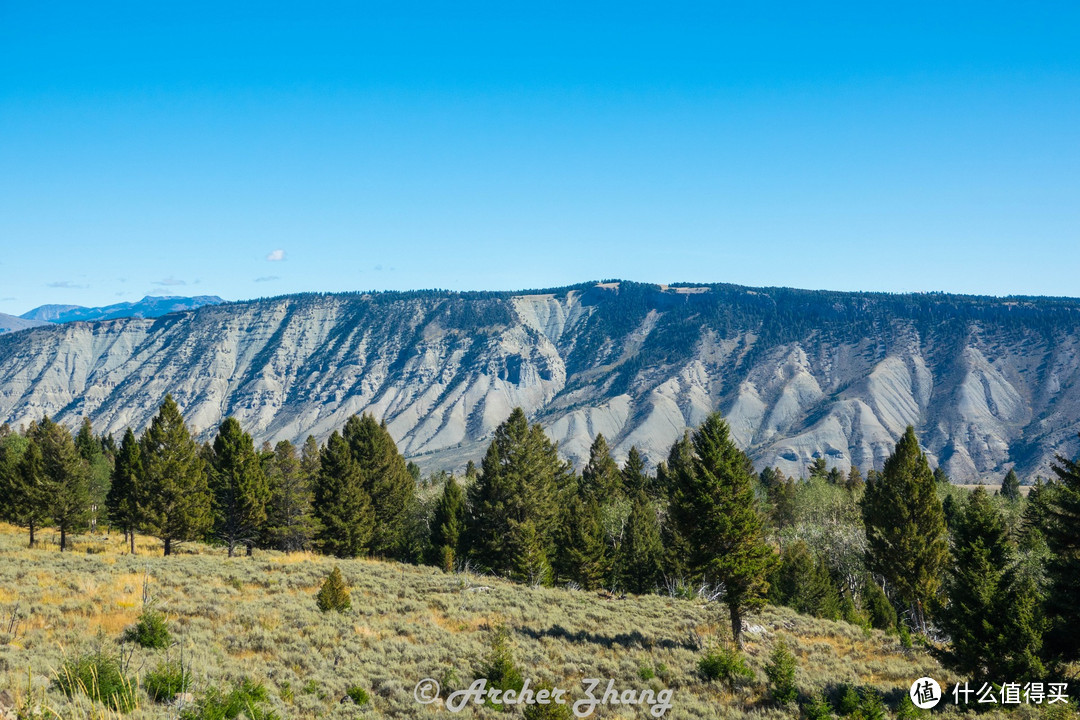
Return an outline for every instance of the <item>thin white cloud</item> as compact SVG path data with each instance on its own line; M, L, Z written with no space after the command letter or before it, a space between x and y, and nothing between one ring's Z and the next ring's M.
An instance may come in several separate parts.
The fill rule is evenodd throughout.
M182 286L188 284L185 280L174 278L176 277L170 275L170 276L159 281L155 281L151 284L159 286Z
M255 278L254 282L258 283L274 281L280 279L279 276L273 275L268 276L263 276Z
M266 258L268 262L269 261L276 262L285 260L285 251L282 249L276 249L269 253Z
M71 281L66 280L64 281L59 281L47 283L47 287L65 289L85 289L89 286L74 283Z

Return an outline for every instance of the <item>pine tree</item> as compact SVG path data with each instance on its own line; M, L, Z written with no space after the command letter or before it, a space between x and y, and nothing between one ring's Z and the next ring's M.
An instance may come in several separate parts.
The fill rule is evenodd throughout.
M882 630L891 631L896 629L898 620L897 612L887 597L883 589L871 577L867 577L863 585L862 604L868 620L873 628Z
M135 543L135 530L140 522L138 480L143 472L139 445L132 430L127 428L116 456L111 483L106 499L110 521L124 532L129 543L130 553L134 555Z
M957 503L953 495L950 494L945 496L942 502L943 518L946 529L951 531L954 525L956 517L959 511L957 507Z
M458 559L462 554L464 528L466 516L464 492L452 474L444 485L442 494L436 503L431 522L431 545L434 554L433 561L447 572L452 572Z
M611 457L609 448L603 435L598 433L590 448L590 457L582 471L581 478L581 493L586 498L600 503L613 499L622 494L622 476L617 464Z
M1025 576L1018 573L1014 552L1008 541L1005 519L983 489L978 487L970 496L955 520L953 529L952 560L944 585L947 603L939 613L938 622L951 639L951 647L943 654L947 663L956 670L977 680L990 681L997 677L1033 680L1038 678L1044 670L1037 657L1042 643L1042 620L1037 608L1040 594Z
M789 477L784 479L782 475L771 485L767 493L769 503L770 519L774 527L781 531L794 525L796 520L796 516L798 492L798 487L794 479Z
M680 468L674 479L676 485L671 504L672 517L690 546L689 568L696 579L724 585L724 601L729 609L733 638L741 648L742 639L742 618L746 611L763 605L768 588L768 578L777 563L776 555L763 539L762 521L757 512L752 465L731 439L729 429L719 413L712 413L693 435L693 462L689 468Z
M827 479L829 475L829 471L826 460L822 457L817 457L807 468L807 470L809 479Z
M839 593L831 578L822 558L816 557L804 541L799 540L783 548L780 565L770 581L769 598L772 603L790 607L801 613L834 620L839 618Z
M351 609L351 601L349 589L339 568L335 567L327 577L316 596L317 605L321 611L326 612L334 611L343 613Z
M361 417L353 416L346 423L343 434L348 444L365 490L371 500L375 521L370 546L371 553L385 557L407 559L407 528L410 514L414 509L416 484L385 425L378 422L368 413Z
M656 509L641 488L635 494L623 541L619 550L619 574L623 587L631 593L640 594L654 591L663 579L663 549Z
M309 486L313 487L321 467L321 459L320 461L321 450L317 441L311 434L306 439L302 447L300 455L301 472Z
M1021 497L1020 488L1020 482L1014 469L1010 469L1004 478L1000 489L1000 493L1002 497L1012 502L1018 501Z
M868 546L867 565L871 571L883 577L911 607L918 630L926 632L926 605L936 594L948 553L942 504L938 498L934 476L921 449L912 427L908 426L893 453L886 461L882 472L872 483L868 483L862 504Z
M996 642L998 618L993 615L1007 557L1004 520L992 505L983 488L977 488L954 520L952 559L944 585L947 603L939 613L938 621L952 640L947 657L950 666L962 673L977 679L988 679L987 666L999 649Z
M1058 456L1053 470L1059 481L1043 491L1045 505L1043 525L1043 534L1051 554L1046 570L1049 583L1046 609L1052 628L1045 637L1049 655L1068 661L1080 658L1080 599L1080 463Z
M0 501L3 505L3 519L16 525L29 528L29 546L33 547L36 529L40 526L44 517L45 501L40 492L44 482L40 449L33 440L36 424L32 424L25 434L7 433L0 442Z
M646 471L644 461L636 447L632 446L629 451L627 459L621 471L623 488L626 495L634 498L640 492L650 493L654 490L653 481Z
M535 586L547 586L552 584L553 573L549 558L548 544L532 519L520 521L510 520L508 543L510 566L509 578Z
M478 478L468 491L467 543L471 557L484 568L500 574L518 577L535 572L517 565L520 559L543 551L548 563L553 555L559 508L558 499L566 494L573 477L569 467L558 455L556 446L549 440L539 425L529 426L522 408L516 408L507 420L497 428L483 460ZM534 534L537 547L524 552L525 538Z
M242 430L239 422L232 416L224 420L214 441L209 480L213 498L214 518L214 534L227 545L228 556L232 558L236 545L245 544L249 556L267 518L266 506L269 498L269 486L251 436Z
M603 524L600 513L600 504L594 499L587 500L581 497L574 497L564 516L559 548L564 556L560 569L572 580L585 590L593 590L600 587L609 574L609 565Z
M0 519L10 521L13 517L13 511L9 502L13 491L18 465L28 441L20 433L12 432L8 424L0 424Z
M192 438L178 407L171 395L167 395L158 412L140 439L140 452L142 463L142 475L138 478L139 502L143 527L148 533L161 539L164 544L164 555L171 555L174 543L202 538L212 526L213 517L205 464L200 447Z
M99 515L106 507L106 500L111 480L112 466L111 460L104 451L102 440L94 435L89 418L84 416L81 426L74 439L75 444L87 467L87 480L89 523L91 531L97 530Z
M67 533L84 528L89 517L89 473L86 463L81 456L68 429L51 421L46 417L36 428L36 440L41 452L44 482L43 489L47 504L47 514L60 532L60 551L67 549Z
M296 449L290 441L282 440L275 445L265 465L270 495L267 507L267 518L265 536L268 545L283 551L300 551L310 546L316 524L312 514L313 492L311 478L305 470L303 461L297 457Z
M314 494L314 513L320 525L316 534L316 542L323 552L340 557L355 557L367 553L372 535L375 520L370 497L364 487L360 469L354 460L348 444L338 431L334 431L320 455L321 461Z
M36 423L27 430L27 436L30 442L23 454L18 465L17 481L9 501L14 509L13 518L18 524L27 527L29 531L29 546L33 548L35 540L35 529L41 527L48 517L48 486L43 455Z
M862 491L865 485L861 472L858 466L853 464L850 469L845 482L845 488L854 494Z
M693 447L689 432L684 432L683 436L674 442L665 461L660 463L657 469L657 485L663 492L668 504L667 521L662 524L661 533L665 554L664 558L665 576L674 579L685 579L689 571L688 561L690 554L689 540L682 535L679 523L675 521L671 508L674 502L678 484L677 479L680 475L693 472Z
M769 660L765 667L765 674L769 681L771 699L780 704L786 704L796 701L798 694L798 690L795 679L797 664L795 656L790 651L784 638L781 638L774 647Z

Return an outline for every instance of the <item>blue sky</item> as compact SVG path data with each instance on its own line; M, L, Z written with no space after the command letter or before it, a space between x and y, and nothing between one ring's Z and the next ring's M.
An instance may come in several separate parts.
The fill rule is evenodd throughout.
M436 3L0 2L0 311L18 314L45 302L97 305L136 299L145 294L214 294L239 299L292 292L414 288L517 289L616 277L654 282L699 281L859 290L1080 295L1080 7L1075 3L879 3L591 4Z

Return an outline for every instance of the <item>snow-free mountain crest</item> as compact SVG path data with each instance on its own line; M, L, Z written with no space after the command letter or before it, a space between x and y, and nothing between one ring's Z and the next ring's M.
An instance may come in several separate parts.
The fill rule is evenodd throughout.
M206 307L188 313L38 327L0 337L0 420L20 424L47 414L73 425L87 414L97 431L119 433L127 426L144 429L166 392L174 395L190 423L207 436L225 416L234 415L259 440L324 438L354 413L368 412L385 421L403 452L428 468L457 468L480 455L494 428L518 405L544 426L566 456L581 464L596 433L605 434L620 460L635 444L652 465L663 460L673 440L716 408L726 415L736 439L760 467L774 465L797 476L818 456L837 467L879 467L908 423L914 425L924 446L955 480L999 479L1014 464L1022 477L1047 473L1055 453L1075 455L1080 418L1080 300L1054 298L981 298L938 294L898 295L745 288L731 285L663 286L611 282L524 293L408 293L301 295Z

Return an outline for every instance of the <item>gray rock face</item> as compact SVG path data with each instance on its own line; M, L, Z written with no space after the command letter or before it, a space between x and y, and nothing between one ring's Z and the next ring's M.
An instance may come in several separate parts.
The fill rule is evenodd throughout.
M879 467L908 423L915 426L928 453L958 481L998 480L1014 463L1022 477L1047 474L1055 453L1076 455L1080 415L1080 302L1060 299L1013 299L825 293L719 285L689 288L610 283L552 290L544 293L304 295L209 307L155 319L132 318L36 328L0 337L0 419L19 425L47 414L74 426L86 414L99 432L145 429L165 394L172 393L194 428L208 438L223 418L232 414L260 441L323 439L354 413L371 412L385 421L403 452L427 468L461 468L468 459L479 459L493 430L518 405L544 426L565 455L581 465L597 432L605 434L620 461L634 444L652 465L663 460L673 440L717 408L724 412L736 438L760 467L771 464L797 476L819 455L840 469Z

